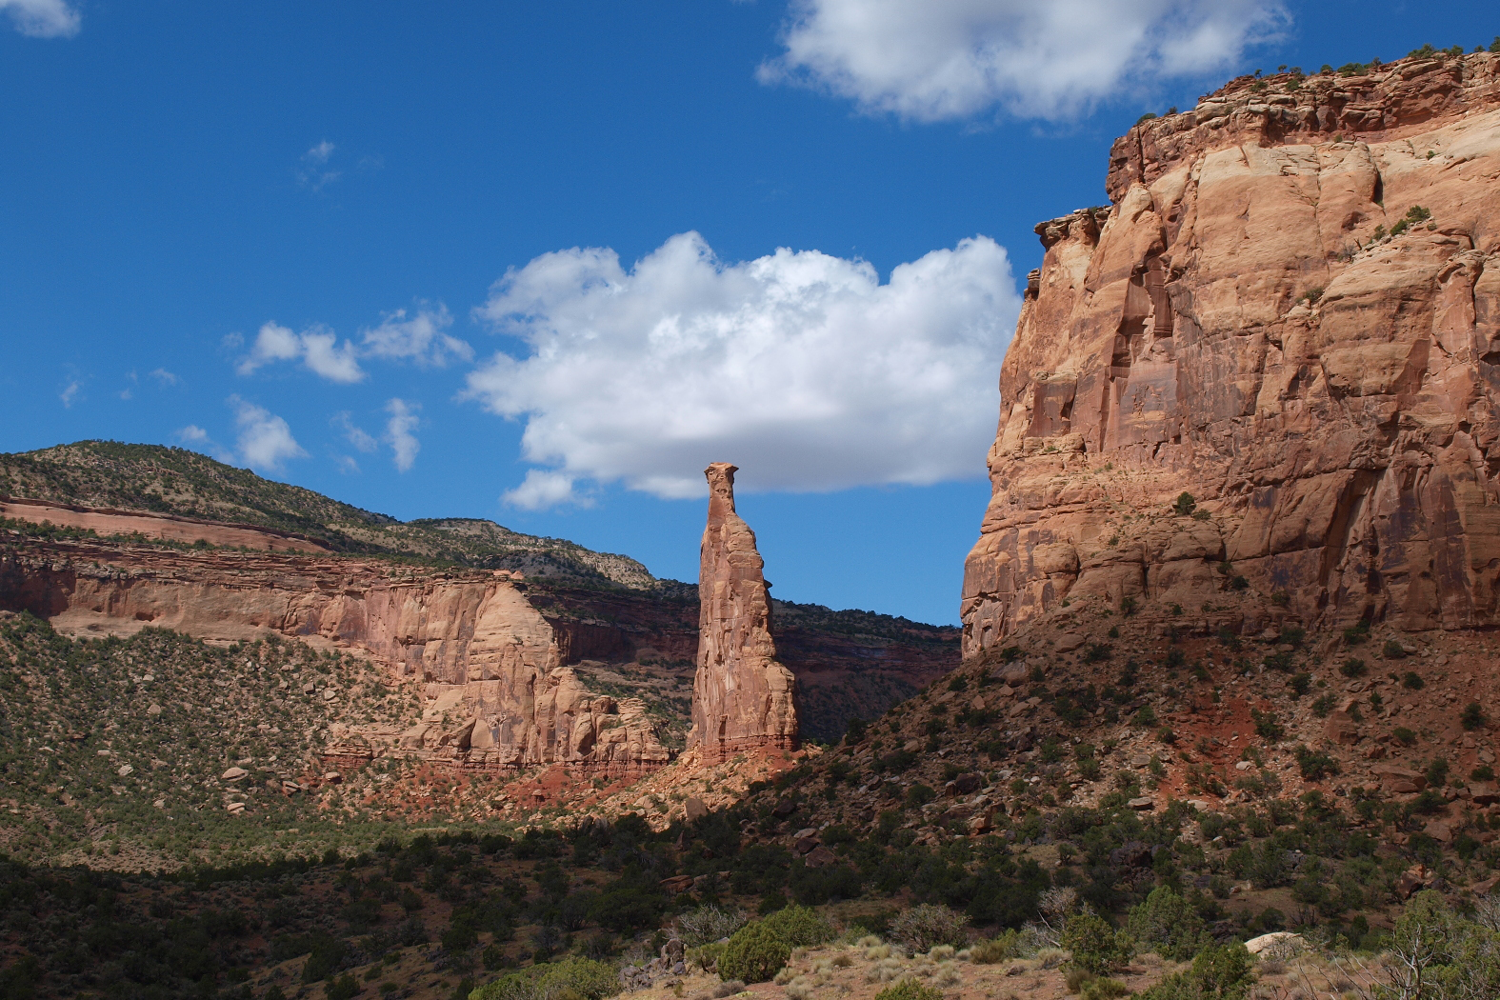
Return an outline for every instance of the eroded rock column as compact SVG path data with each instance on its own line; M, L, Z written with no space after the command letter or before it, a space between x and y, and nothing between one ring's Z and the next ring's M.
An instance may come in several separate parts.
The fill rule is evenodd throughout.
M795 682L792 673L778 662L770 628L770 600L753 531L735 511L733 491L735 465L714 462L705 471L710 490L707 526L702 542L699 586L700 604L700 632L694 690L693 725L688 744L699 748L705 763L717 763L741 752L795 749L798 737L798 724L794 702Z

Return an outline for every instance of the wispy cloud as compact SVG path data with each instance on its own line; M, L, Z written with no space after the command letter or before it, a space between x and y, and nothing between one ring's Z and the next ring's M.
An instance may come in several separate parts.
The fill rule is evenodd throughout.
M238 431L236 451L242 463L258 470L280 472L287 459L306 457L307 454L295 439L286 421L261 407L232 395L228 401L235 411L235 421Z
M0 10L8 14L15 29L24 35L39 38L71 38L79 32L81 25L80 15L64 0L0 0Z
M245 376L268 364L278 361L300 361L311 371L334 382L355 383L364 379L365 373L359 368L356 349L348 340L338 346L336 334L321 325L313 325L299 334L271 320L261 327L249 354L240 361L237 371Z
M528 510L542 510L568 504L585 507L592 506L592 499L575 492L575 476L560 472L530 469L521 485L504 493L500 499L507 505Z
M387 422L385 439L392 449L394 463L398 471L403 472L411 470L421 445L414 433L420 422L415 412L421 407L393 397L387 404L386 411L390 415Z
M249 353L240 359L236 370L246 376L269 364L282 361L302 362L307 369L329 380L345 384L362 381L366 374L358 362L362 358L412 362L421 367L442 367L455 360L472 361L474 351L468 343L446 332L453 322L447 308L440 303L434 308L423 306L410 317L404 309L383 315L380 325L362 330L358 346L348 339L339 344L336 333L327 327L317 323L298 333L272 320L261 327ZM232 334L223 341L228 348L237 349L244 342Z
M297 176L301 185L314 191L318 191L341 177L342 171L332 167L330 162L336 149L335 144L324 139L303 154Z
M77 378L68 380L59 394L59 398L65 408L70 408L79 397L82 390L82 382Z
M178 384L180 380L178 376L171 372L162 368L158 368L148 373L164 386L174 386Z
M361 355L396 360L411 360L422 366L443 367L451 358L466 361L473 359L473 350L468 343L445 332L452 323L452 318L445 306L440 303L435 309L422 307L410 319L404 309L383 315L381 325L362 331Z
M355 424L350 413L346 411L340 411L331 418L331 423L340 430L346 440L358 450L364 453L373 453L379 444L374 437Z

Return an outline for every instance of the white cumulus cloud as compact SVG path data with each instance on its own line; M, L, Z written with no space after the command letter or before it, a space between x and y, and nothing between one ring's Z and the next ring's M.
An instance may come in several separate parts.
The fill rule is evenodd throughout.
M762 82L794 82L855 100L862 109L923 121L972 117L998 108L1021 117L1061 119L1078 115L1111 96L1164 79L1222 71L1236 61L1247 47L1273 38L1290 18L1279 0L865 0L795 0L781 39L786 51L759 67Z
M394 397L387 403L386 412L390 415L387 423L385 439L392 449L394 464L399 471L404 473L412 467L420 448L420 443L414 433L420 421L415 412L421 407Z
M575 249L546 254L498 280L478 314L498 330L522 338L532 349L525 359L499 353L470 374L466 394L499 415L524 419L523 456L541 466L505 499L522 507L574 501L578 480L615 481L664 497L698 497L705 489L702 470L709 461L732 461L743 467L742 482L751 489L828 490L874 484L926 484L981 474L998 407L997 374L1020 305L1005 250L988 237L976 237L895 268L884 285L869 263L789 248L743 264L720 262L697 232L674 236L626 272L612 249Z
M261 407L232 395L228 401L235 411L235 421L238 429L237 446L237 458L246 465L259 470L279 472L287 459L303 457L308 455L296 441L286 421ZM183 433L185 439L188 431L198 428L186 428Z
M261 327L249 354L238 365L239 374L251 374L262 366L278 361L301 361L309 370L332 381L343 383L354 383L363 380L365 374L359 366L355 346L347 339L340 347L335 333L320 325L313 325L299 334L271 320Z
M362 331L361 351L364 355L396 360L412 360L421 366L443 367L452 358L467 361L472 359L473 351L468 343L445 332L452 322L452 318L445 306L440 304L436 309L420 309L408 319L406 309L383 315L380 326Z
M64 0L0 0L0 9L9 15L15 28L24 35L40 38L60 38L71 37L77 34L81 25L80 15Z

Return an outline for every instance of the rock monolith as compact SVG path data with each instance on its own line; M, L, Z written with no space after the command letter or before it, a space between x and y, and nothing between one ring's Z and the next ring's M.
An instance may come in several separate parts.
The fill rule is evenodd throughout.
M771 630L771 603L754 532L736 512L733 491L735 465L714 462L706 470L710 493L707 527L702 541L699 585L700 629L690 746L697 746L704 763L719 763L739 753L795 749L798 737L798 722L794 703L795 681L791 672L777 661Z

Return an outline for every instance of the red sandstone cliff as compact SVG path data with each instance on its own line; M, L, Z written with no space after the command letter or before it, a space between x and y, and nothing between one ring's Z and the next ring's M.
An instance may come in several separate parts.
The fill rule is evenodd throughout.
M251 640L272 634L363 652L400 677L418 682L425 697L424 722L403 733L365 733L329 750L332 757L351 762L396 748L466 768L501 770L556 763L614 774L635 774L658 767L670 758L640 703L587 692L572 669L561 665L555 631L508 572L441 572L400 568L376 561L217 551L183 551L82 540L20 547L0 555L0 604L46 616L62 631L86 635L130 633L150 624L213 641Z
M754 533L735 511L733 488L735 466L715 462L705 470L710 489L708 521L702 543L699 591L701 611L693 706L693 728L689 741L708 763L716 763L743 751L794 749L798 739L794 675L776 660L776 647L771 635L769 587L763 576L763 561L757 550Z
M966 567L962 605L965 655L978 654L1059 604L1093 598L1129 609L1144 601L1210 612L1220 592L1242 585L1261 602L1237 612L1245 626L1262 614L1290 614L1325 625L1367 617L1414 630L1500 624L1500 257L1500 56L1478 54L1402 60L1357 77L1241 78L1187 112L1140 124L1113 146L1107 186L1112 206L1078 212L1037 226L1047 254L1031 277L1022 314L1001 372L1001 423L988 459L994 494ZM1169 508L1182 491L1197 497L1196 518Z

